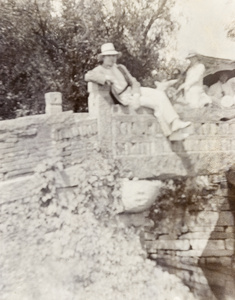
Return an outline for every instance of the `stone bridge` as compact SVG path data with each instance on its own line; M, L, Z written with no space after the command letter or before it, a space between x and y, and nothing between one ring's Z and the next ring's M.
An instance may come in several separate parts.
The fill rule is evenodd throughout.
M91 154L94 149L100 149L105 156L116 159L127 169L131 170L135 178L153 180L163 180L166 188L165 201L170 197L174 199L169 207L160 201L161 206L154 204L148 217L142 214L129 215L137 224L139 219L144 218L145 227L144 244L151 258L170 263L186 263L191 264L200 262L206 264L216 262L227 267L235 267L234 262L235 236L234 216L235 208L234 189L232 184L228 187L226 173L234 163L235 155L235 110L218 109L210 110L206 108L198 110L192 110L186 109L178 111L183 120L192 121L192 135L183 142L170 142L163 136L158 121L152 114L151 110L142 108L135 112L123 107L113 104L108 87L89 84L89 113L74 114L72 111L62 112L61 95L57 93L50 93L46 95L46 115L24 117L14 120L0 121L0 185L1 193L0 200L1 210L5 216L1 221L3 227L12 212L12 204L22 203L29 206L38 184L35 171L40 162L45 161L49 158L62 162L63 171L67 178L67 185L60 187L66 189L74 185L73 176L77 163ZM188 179L202 187L202 194L190 198L191 202L187 204L185 200L188 188L187 184L178 191L179 201L173 197L174 191L179 185L183 185ZM148 225L151 220L152 227ZM181 183L177 181L180 177Z

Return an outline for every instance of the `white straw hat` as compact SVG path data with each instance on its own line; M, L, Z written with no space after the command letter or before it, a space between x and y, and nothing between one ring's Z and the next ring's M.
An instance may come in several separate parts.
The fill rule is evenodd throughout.
M122 56L121 52L116 51L114 47L113 43L106 43L101 46L101 52L102 53L98 54L98 60L101 60L102 56L109 55L117 55L118 57L118 58Z

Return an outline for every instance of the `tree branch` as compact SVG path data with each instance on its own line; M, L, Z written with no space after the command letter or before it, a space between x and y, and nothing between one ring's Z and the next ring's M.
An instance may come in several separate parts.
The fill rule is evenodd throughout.
M159 17L163 12L165 5L168 0L162 0L157 10L153 15L150 20L143 34L144 40L145 42L148 33L151 27L157 18L159 18Z

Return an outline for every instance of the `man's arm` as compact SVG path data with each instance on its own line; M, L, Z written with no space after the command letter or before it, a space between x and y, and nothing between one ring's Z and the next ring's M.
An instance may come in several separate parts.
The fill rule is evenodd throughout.
M99 66L95 68L94 69L89 71L85 74L84 78L86 82L91 82L99 84L104 85L106 81L106 77L104 73L102 71L101 67Z
M128 70L124 65L119 65L124 71L132 88L132 94L135 95L133 94L138 94L140 95L141 94L140 87L140 83L136 80L137 79L133 77Z

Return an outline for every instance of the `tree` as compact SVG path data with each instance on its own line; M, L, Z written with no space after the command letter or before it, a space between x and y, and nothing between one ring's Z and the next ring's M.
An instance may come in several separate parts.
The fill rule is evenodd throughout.
M0 13L0 72L1 76L0 89L0 118L12 118L23 115L43 113L45 108L44 99L44 93L50 91L62 91L64 110L71 109L75 111L86 111L88 95L83 75L97 64L97 56L101 44L109 41L114 43L116 48L123 52L121 62L125 63L135 77L143 84L149 78L153 69L159 69L159 50L166 46L167 39L171 36L176 27L176 23L172 22L170 12L175 0L114 0L106 1L84 0L70 0L61 2L60 12L54 10L53 1L37 0L0 0L1 4Z
M235 21L233 21L233 22L229 24L226 28L227 32L227 37L233 41L235 41Z
M48 31L49 25L52 21L50 13L50 1L46 2L39 7L38 2L26 1L16 1L9 0L7 1L2 1L0 12L1 31L0 49L2 80L3 87L1 97L2 117L8 118L13 117L17 114L17 109L24 108L24 113L43 113L43 94L52 80L51 76L52 60L45 50L46 39L49 33Z
M172 22L170 11L175 2L170 0L152 0L148 1L140 0L122 0L120 1L114 0L112 14L107 19L106 25L108 33L111 39L119 48L123 53L122 60L134 76L143 83L151 74L151 71L155 69L159 69L159 50L165 47L169 37L176 28L176 23Z

